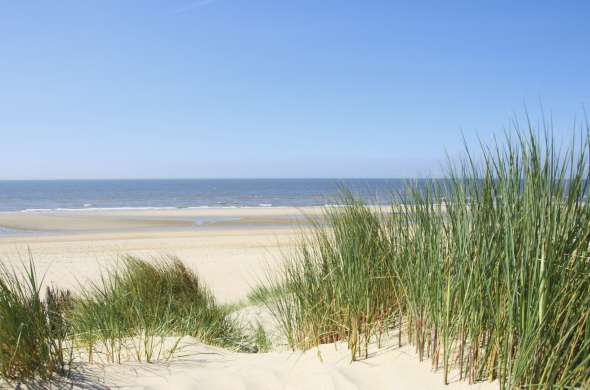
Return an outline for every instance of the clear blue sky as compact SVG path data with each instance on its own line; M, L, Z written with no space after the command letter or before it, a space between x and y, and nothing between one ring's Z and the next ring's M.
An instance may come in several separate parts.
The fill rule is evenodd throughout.
M590 1L318 1L194 0L142 1L2 1L0 13L0 179L50 178L241 177L401 177L437 175L446 151L454 156L462 149L461 130L469 142L503 132L514 112L522 112L525 102L535 117L540 101L554 116L559 136L570 136L573 121L590 102Z

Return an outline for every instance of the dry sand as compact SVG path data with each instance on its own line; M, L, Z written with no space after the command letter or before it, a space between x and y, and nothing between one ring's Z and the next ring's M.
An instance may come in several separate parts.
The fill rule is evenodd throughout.
M113 266L119 257L128 254L150 257L176 255L201 275L221 302L237 302L243 300L250 289L266 270L279 262L282 253L292 250L301 232L302 215L317 215L320 209L268 208L246 209L136 210L91 211L60 213L0 213L0 228L10 229L0 239L0 258L3 263L18 267L32 254L39 272L45 274L45 282L76 290L80 285L98 278L101 270ZM369 359L351 363L349 353L344 346L328 345L305 352L285 352L281 346L275 352L255 354L236 353L200 344L194 340L186 339L187 344L181 353L170 361L154 363L127 362L120 365L104 364L85 367L83 375L76 377L80 388L197 389L372 389L497 388L496 384L485 383L472 386L456 381L446 387L442 385L442 373L431 371L429 363L419 363L411 347L385 348L374 351ZM261 321L270 327L268 316L261 308L245 308L250 321Z
M329 344L304 352L275 352L255 354L236 353L204 345L186 337L184 347L172 361L152 364L130 362L120 365L97 365L86 371L81 382L90 382L99 388L162 389L251 390L273 389L290 390L362 390L399 389L467 389L471 390L496 389L499 385L485 382L472 385L459 381L455 372L450 377L451 383L447 386L442 383L442 374L431 372L429 361L419 362L412 348L407 346L400 348L392 347L373 350L368 359L352 362L344 344Z
M317 213L316 209L269 209L166 210L60 213L10 213L0 214L0 227L11 229L26 229L21 235L13 232L0 238L0 261L17 267L27 262L30 253L34 259L38 272L45 275L45 282L74 290L78 289L80 285L97 278L101 271L114 265L121 256L129 254L147 257L177 256L204 277L221 302L236 301L243 298L270 264L276 264L283 251L288 251L300 233L300 223L303 219L302 212L309 214Z

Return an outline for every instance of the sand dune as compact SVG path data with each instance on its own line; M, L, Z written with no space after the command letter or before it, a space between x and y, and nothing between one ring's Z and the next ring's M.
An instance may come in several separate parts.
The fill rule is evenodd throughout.
M151 257L176 254L203 277L221 302L236 302L244 299L251 287L267 268L280 261L281 253L292 249L301 232L297 224L303 213L317 214L318 209L237 209L205 210L157 210L35 214L13 213L0 215L0 226L38 231L45 233L0 237L0 258L6 264L17 266L27 259L29 250L34 258L38 271L45 274L45 283L76 290L81 284L97 279L101 270L115 264L119 256L130 254ZM246 390L279 389L376 389L497 388L487 383L469 387L465 382L455 382L449 387L442 386L442 374L432 372L429 363L419 363L411 347L389 347L373 351L369 359L351 363L349 353L344 345L329 344L303 353L285 351L285 345L275 346L275 352L254 354L237 353L201 344L187 337L184 348L173 360L154 363L127 362L120 365L106 364L83 365L83 372L74 376L77 388L185 389L242 389ZM269 328L268 313L247 309L249 321L261 321ZM217 217L201 225L194 225L194 218Z
M186 337L184 347L172 361L152 364L132 362L116 365L95 365L87 368L85 374L86 380L106 388L152 389L263 390L277 389L286 390L296 390L425 389L496 389L498 384L485 382L472 385L458 381L456 375L450 378L452 382L447 386L442 383L442 372L432 372L429 362L418 362L411 347L391 347L373 351L369 359L351 362L349 353L344 345L329 344L304 352L276 352L256 354L235 353L201 344Z

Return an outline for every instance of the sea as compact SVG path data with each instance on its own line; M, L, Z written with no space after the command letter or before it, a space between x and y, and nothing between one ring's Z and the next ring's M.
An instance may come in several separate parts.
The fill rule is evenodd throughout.
M0 181L0 212L36 212L117 209L162 209L185 208L232 208L255 207L293 207L320 206L340 203L341 195L347 191L371 204L387 204L394 200L408 181L407 179L171 179L167 180L66 180Z

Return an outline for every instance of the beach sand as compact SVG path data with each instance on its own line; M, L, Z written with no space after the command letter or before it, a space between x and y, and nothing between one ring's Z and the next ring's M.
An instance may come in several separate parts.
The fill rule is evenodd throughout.
M328 344L303 352L274 352L254 354L236 353L198 343L188 338L184 338L185 345L178 353L178 357L169 362L160 362L153 364L130 362L119 365L97 365L83 373L83 381L102 386L96 388L159 389L173 389L184 390L195 389L218 390L347 390L416 389L485 390L498 388L498 384L485 382L471 385L459 380L455 372L450 377L451 383L447 385L442 384L442 374L432 372L429 361L419 362L411 346L384 348L372 351L369 359L351 362L349 353L344 344Z
M4 263L17 267L28 263L29 256L33 257L38 273L45 275L44 283L74 290L79 289L81 284L97 279L101 271L113 266L123 256L128 254L151 258L166 256L178 256L205 279L220 302L233 302L243 298L269 265L276 264L283 250L287 252L301 232L300 225L304 220L304 215L318 213L316 209L259 209L148 210L59 213L0 213L0 227L8 229L23 229L24 233L18 235L14 231L0 238L0 258Z
M101 211L34 213L0 213L0 226L8 231L0 239L0 260L8 266L21 267L32 255L39 273L45 275L44 283L77 290L82 285L98 279L100 271L116 265L121 256L129 254L150 258L173 255L180 258L206 281L221 303L243 302L251 288L270 269L280 263L282 255L291 251L301 235L306 216L317 216L321 210L317 208L254 208L248 209L121 210ZM450 386L442 385L442 372L432 372L429 362L419 363L412 347L396 348L394 342L374 351L368 359L350 363L350 354L344 345L329 344L306 352L288 352L283 344L270 353L249 354L231 352L201 344L187 337L186 346L174 359L150 364L130 361L119 364L103 364L83 365L81 374L75 376L75 388L190 389L372 389L497 388L497 384L484 383L471 386L455 380ZM262 321L265 326L273 326L263 308L245 308L250 321Z

